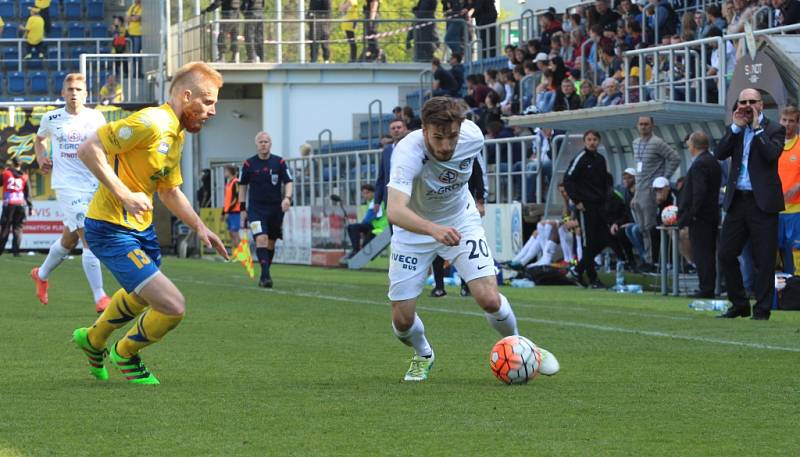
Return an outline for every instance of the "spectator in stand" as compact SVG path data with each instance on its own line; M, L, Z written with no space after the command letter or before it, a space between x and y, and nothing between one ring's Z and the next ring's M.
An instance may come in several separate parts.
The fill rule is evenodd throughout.
M558 88L563 80L567 77L569 73L570 73L563 60L560 56L556 56L551 58L549 62L549 69L553 71L553 84L554 88Z
M127 35L125 25L125 20L123 16L115 15L112 20L112 24L109 28L109 31L112 37L112 53L117 54L122 54L126 52L127 44ZM236 43L232 40L232 44Z
M538 113L547 113L553 111L554 104L556 96L556 92L553 80L553 74L552 70L548 69L544 71L541 83L536 87L536 98L535 103Z
M465 77L464 73L465 71L464 67L462 63L462 55L455 52L451 54L449 61L451 67L450 72L455 80L457 85L457 89L456 93L458 94L463 86L465 81Z
M466 36L465 35L467 20L466 16L467 12L464 8L464 2L461 0L443 0L442 5L443 15L447 20L444 41L450 49L452 53L459 53L463 55Z
M635 49L639 47L642 42L643 38L642 30L640 22L633 21L629 21L626 25L627 35L625 36L623 41L627 49Z
M532 76L529 80L533 87L534 87L540 83L542 79L542 72L538 69L538 65L533 62L529 60L525 62L523 66L524 70L524 76Z
M772 0L771 3L772 7L775 8L776 16L778 20L774 22L776 26L785 26L800 23L800 1L796 0Z
M114 73L108 73L105 84L101 88L99 92L100 99L100 103L104 105L120 103L123 101L123 93L121 84L117 83Z
M481 43L482 58L489 58L497 56L496 28L495 23L498 16L494 0L466 0L465 5L468 17L475 18L475 25L479 28L478 33L478 37Z
M485 107L481 112L478 118L478 124L484 134L488 133L488 125L495 122L502 123L502 114L500 106L501 99L498 93L490 89L485 98Z
M538 71L542 72L549 68L549 60L547 54L542 52L537 54L533 60L533 62L537 67Z
M531 59L532 56L528 53L526 49L522 47L517 47L514 51L514 57L513 61L515 65L513 66L519 66L523 65L526 61Z
M510 44L505 46L504 52L508 60L507 63L507 68L511 69L517 64L515 61L516 57L515 54L516 46Z
M364 28L364 32L367 37L366 42L366 47L363 51L361 61L371 62L378 61L381 55L381 51L378 46L378 41L376 37L378 24L376 21L378 18L380 6L380 0L366 0L363 8Z
M575 29L570 32L570 41L573 51L572 58L569 60L565 59L565 64L571 68L578 68L579 70L581 57L583 55L584 47L586 40L584 33L581 29Z
M418 62L426 62L432 59L439 40L437 31L434 24L431 23L424 25L417 23L417 27L409 32L409 36L413 37L414 45L414 60ZM437 0L418 0L417 4L412 9L415 18L432 20L435 16L435 11L437 7ZM457 36L454 42L449 43L452 52L462 52L463 35L459 40Z
M236 61L236 54L238 51L238 24L223 22L219 24L219 33L217 37L217 48L218 50L217 61L221 62L225 61L226 39L231 43L227 46L231 53L231 61ZM235 6L232 0L213 0L202 12L203 14L212 12L221 7L221 11L220 18L224 20L227 19L239 19L238 1Z
M125 21L128 25L127 34L131 41L131 53L141 53L142 49L142 18L143 10L141 0L134 0L133 4L128 8Z
M599 45L599 53L602 71L607 78L613 78L620 82L624 80L624 63L621 58L616 55L612 41L604 38Z
M581 83L580 87L581 103L581 108L592 108L596 106L598 101L596 96L594 94L594 86L590 79L584 79Z
M549 60L555 57L561 55L563 48L562 42L564 34L560 31L553 34L551 38L550 45L550 49L548 54Z
M535 56L542 51L542 46L540 40L536 39L532 39L527 41L526 45L526 49L529 56Z
M330 37L330 22L328 22L331 17L331 0L309 0L308 9L306 15L308 22L308 37L310 41L310 62L314 64L318 60L320 47L322 51L322 59L324 63L330 62L330 46L328 42Z
M434 57L431 63L431 67L433 74L432 88L429 94L433 96L458 96L459 87L457 82L451 73L443 68L439 59Z
M752 19L753 16L758 8L758 5L747 0L733 0L733 16L727 27L727 34L739 33L744 32L744 24Z
M553 34L563 31L561 22L557 20L554 14L547 10L546 12L539 16L539 21L541 33L539 37L543 52L550 52L551 40Z
M571 68L573 64L575 57L575 49L574 45L572 41L572 37L571 33L564 32L559 34L554 35L554 40L556 36L561 43L559 54L558 52L558 57L560 57L564 63L566 67Z
M502 99L505 95L504 88L503 84L498 80L498 71L494 69L487 69L484 73L484 78L487 86L498 94Z
M242 0L240 8L245 19L249 19L253 21L245 23L244 29L245 45L248 61L257 63L264 61L264 25L263 21L264 13L264 0Z
M606 287L598 278L594 263L594 257L601 252L606 245L606 239L607 227L603 212L608 186L606 160L598 151L601 139L600 133L591 129L584 133L584 149L569 163L564 178L564 183L567 194L579 212L580 227L585 241L585 246L582 257L575 269L570 269L570 275L580 286L600 289ZM584 272L588 274L589 284L583 278Z
M713 4L709 5L705 8L706 20L706 26L702 36L705 37L711 27L716 27L721 30L725 30L727 26L727 22L725 20L722 16L721 9L719 5Z
M357 46L355 38L355 29L359 19L358 0L343 0L339 7L339 11L341 18L347 20L341 23L341 27L347 39L349 50L349 58L348 62L352 63L357 61Z
M516 83L511 70L503 69L500 73L500 81L504 84L505 98L501 101L500 105L502 113L506 115L519 114L520 112L520 101Z
M645 253L642 260L643 262L642 269L652 271L654 245L651 235L651 231L656 225L657 207L655 193L652 189L653 183L657 177L671 176L677 169L680 163L680 158L678 153L658 136L653 133L654 125L654 119L650 116L642 116L638 118L637 128L640 136L634 140L632 145L636 167L636 192L632 204L634 219L639 226L643 237Z
M604 80L602 84L603 93L599 98L597 102L597 106L613 106L623 103L623 95L620 89L620 85L619 81L610 77Z
M40 14L44 22L44 28L45 36L49 35L50 31L51 23L49 14L49 10L51 5L51 0L35 0L34 6L40 10Z
M472 108L478 108L484 105L486 96L491 89L488 88L484 82L481 74L472 74L467 76L466 81L467 93L463 100Z
M553 111L559 111L576 110L581 108L581 101L580 97L576 92L574 81L570 79L565 79L561 82L560 89L556 94L553 109Z
M706 134L698 131L691 134L686 141L688 149L693 158L692 163L687 173L684 186L681 190L678 208L678 226L682 231L687 230L691 249L691 256L696 266L699 279L699 289L693 296L697 298L714 298L716 281L716 244L720 215L717 191L721 182L721 169L719 163L709 151L709 140Z
M595 24L590 28L589 35L589 40L591 40L591 46L587 47L588 51L585 48L584 51L587 51L586 60L588 66L586 75L580 75L584 78L596 77L593 78L599 80L599 77L595 76L598 71L599 73L599 66L598 47L600 42L603 38L603 27L599 24Z
M730 40L723 40L725 47L725 68L720 67L722 64L721 53L716 41L709 42L709 47L713 49L710 58L710 64L707 69L707 76L715 76L722 72L725 76L726 80L732 79L737 62L736 49ZM710 102L716 102L718 95L717 79L713 79L706 83L708 84ZM723 37L723 31L716 27L711 27L708 32L705 38L718 37Z
M778 170L782 185L785 209L779 214L778 231L778 244L781 254L784 273L796 274L800 268L800 143L798 139L798 126L800 122L800 111L797 107L789 105L781 111L780 123L786 130L783 152L778 161Z
M30 14L24 27L20 28L25 32L24 37L26 40L27 48L27 52L23 59L27 60L36 57L43 60L45 51L43 43L44 33L44 22L42 18L39 14L39 9L35 7L29 7Z
M381 156L378 174L374 187L374 202L372 208L374 214L377 214L381 206L387 203L387 187L390 177L391 163L391 159L394 149L399 141L409 132L404 121L399 119L396 119L390 122L389 127L392 138L392 142L384 147Z
M706 17L705 13L701 10L696 10L693 15L693 19L696 31L694 39L702 39L710 26L712 25L706 23Z
M658 43L662 42L663 38L677 33L680 24L680 20L669 0L648 0L649 4L644 10L648 17L648 25L651 30L648 30L648 43Z
M401 106L397 106L393 108L392 113L394 115L394 119L398 119L402 120L403 119L402 114L403 116L403 109Z
M703 16L702 12L698 11L696 12L700 19L700 26L695 21L695 12L686 11L681 18L681 35L684 39L684 41L692 41L700 38L699 34L702 28Z
M620 0L618 8L618 12L623 20L627 22L630 21L637 22L641 23L642 16L642 12L640 6L631 0Z
M408 130L408 131L412 131L417 130L421 128L421 122L420 118L416 117L413 110L410 106L405 106L403 109L403 119Z
M580 14L570 14L569 17L569 26L570 27L565 27L565 31L568 28L570 33L576 30L580 31L583 36L586 32L586 26L585 22Z
M591 28L598 24L602 30L609 26L615 27L617 22L621 17L618 13L610 9L608 0L596 0L593 8L588 10L588 21Z
M733 0L726 0L721 7L721 15L724 20L726 25L724 29L727 31L727 26L733 22L736 13L733 4Z

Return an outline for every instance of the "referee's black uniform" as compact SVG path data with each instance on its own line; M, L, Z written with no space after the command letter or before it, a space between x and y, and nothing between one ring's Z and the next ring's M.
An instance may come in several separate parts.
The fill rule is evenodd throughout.
M582 203L584 210L578 212L578 218L581 225L581 234L584 245L582 256L576 268L577 280L585 287L586 285L582 277L585 270L589 280L594 288L605 287L597 278L597 274L594 264L594 258L606 246L608 230L603 211L608 188L607 170L605 158L596 151L584 149L570 163L564 178L565 189L570 199L576 206Z

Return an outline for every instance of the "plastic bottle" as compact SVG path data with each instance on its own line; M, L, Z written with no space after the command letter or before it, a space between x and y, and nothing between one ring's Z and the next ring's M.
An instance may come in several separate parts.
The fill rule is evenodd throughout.
M615 277L615 290L619 291L620 290L624 289L625 284L624 271L624 262L618 260L616 264Z
M520 278L522 279L512 279L511 284L512 287L519 288L531 288L535 287L535 283L534 282L530 280L525 278Z
M625 292L630 293L638 294L642 294L643 292L642 286L637 284L629 284L631 285L623 286L625 288Z
M728 302L724 300L695 300L689 304L689 308L698 311L726 311Z

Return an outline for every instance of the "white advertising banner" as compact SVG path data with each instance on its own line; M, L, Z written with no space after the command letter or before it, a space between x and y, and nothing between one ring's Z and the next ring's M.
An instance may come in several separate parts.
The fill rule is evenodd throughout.
M28 250L44 250L49 249L53 242L60 237L63 229L63 215L59 208L56 200L33 200L33 206L34 210L32 215L28 216L24 223L23 230L21 249ZM13 234L10 234L5 247L7 251L11 249Z
M307 206L294 206L284 215L283 228L283 239L276 242L275 256L274 261L277 263L286 263L310 265L311 263L312 242L311 219L311 207Z
M496 261L501 262L510 261L521 248L522 244L522 211L520 202L515 202L510 204L487 204L485 207L485 215L483 219L483 223L485 230L488 244Z

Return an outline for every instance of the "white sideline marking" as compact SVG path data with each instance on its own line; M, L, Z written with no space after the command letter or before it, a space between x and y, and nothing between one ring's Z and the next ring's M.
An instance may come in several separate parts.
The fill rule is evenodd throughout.
M687 335L658 331L630 329L623 327L611 326L559 320L542 319L517 316L517 320L531 322L554 325L559 325L599 331L621 333L646 336L726 345L750 348L800 353L800 348L794 347L779 346L759 343L751 343L738 341ZM215 286L223 286L256 290L274 294L313 298L350 303L355 303L386 307L391 305L387 302L381 302L320 294L294 291L285 291L273 289L268 290L259 288L255 286L245 286L230 284L213 283L173 277L172 281ZM417 309L433 312L470 316L484 317L484 313L480 312L454 310L424 306L417 306Z

